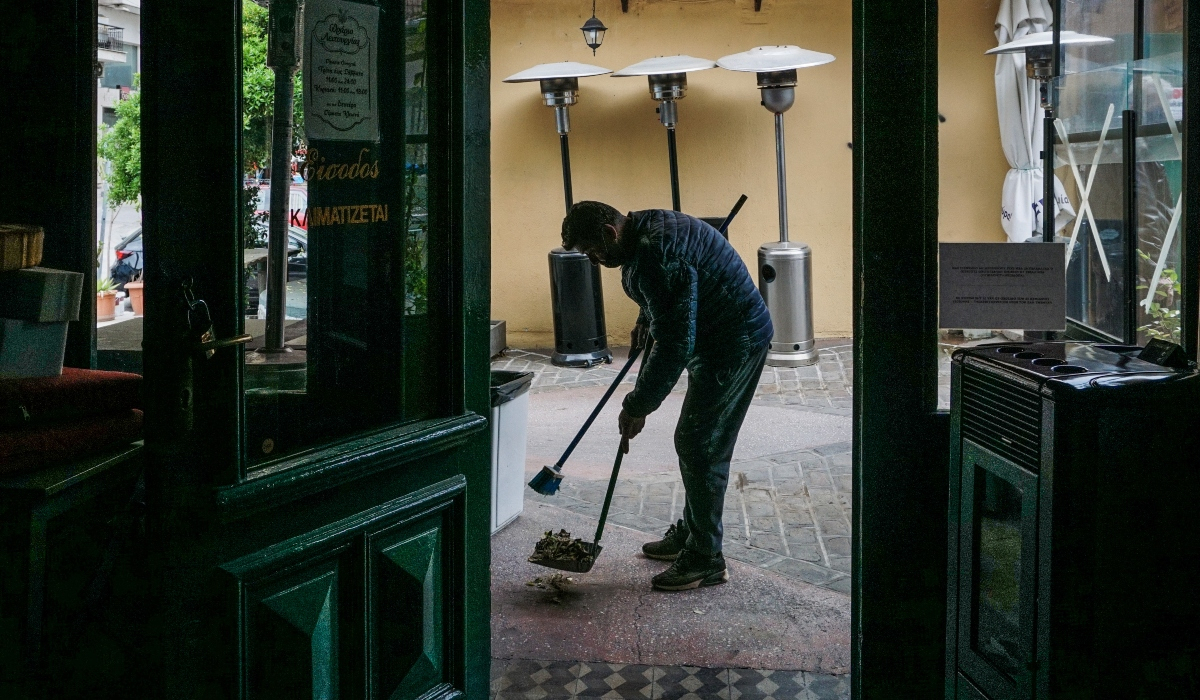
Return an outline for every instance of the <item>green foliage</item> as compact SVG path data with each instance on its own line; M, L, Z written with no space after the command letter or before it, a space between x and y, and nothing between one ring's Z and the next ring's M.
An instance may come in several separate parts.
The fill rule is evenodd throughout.
M106 292L111 292L116 290L116 286L114 282L111 278L97 278L96 289L97 293Z
M269 216L268 212L257 212L258 195L261 189L252 181L243 184L240 212L242 222L243 240L243 248L265 247L267 243L267 224Z
M275 72L266 65L268 24L269 14L267 9L250 0L242 0L243 21L242 50L243 150L244 167L249 172L253 163L262 168L268 166L270 160ZM302 77L298 70L295 75L293 113L293 149L302 142L303 120Z
M409 146L409 164L405 169L405 193L404 224L405 241L404 262L404 285L406 296L405 314L427 314L428 298L428 253L427 248L428 218L425 204L427 200L427 169L423 163L423 146Z
M137 205L141 192L141 180L140 89L140 75L134 75L134 89L127 98L117 103L115 110L117 121L110 127L103 127L98 146L98 155L110 164L110 171L107 175L109 207L114 209L122 204L131 203Z
M1181 286L1180 277L1176 269L1163 269L1162 277L1156 290L1148 312L1149 322L1139 327L1138 331L1151 339L1160 339L1178 343L1181 337L1181 311L1178 307L1181 296ZM1155 263L1154 259L1140 249L1137 254L1146 262ZM1137 290L1148 291L1148 285L1138 285Z

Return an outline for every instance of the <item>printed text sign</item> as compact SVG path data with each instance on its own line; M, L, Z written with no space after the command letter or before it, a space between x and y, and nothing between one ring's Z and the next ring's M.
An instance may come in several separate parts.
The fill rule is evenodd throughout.
M1017 329L1047 331L1065 329L1065 248L1063 243L942 243L940 247L940 304L939 327L959 329Z
M379 140L377 76L379 8L374 6L336 0L308 0L305 7L304 86L306 136L311 140L364 141L374 142Z

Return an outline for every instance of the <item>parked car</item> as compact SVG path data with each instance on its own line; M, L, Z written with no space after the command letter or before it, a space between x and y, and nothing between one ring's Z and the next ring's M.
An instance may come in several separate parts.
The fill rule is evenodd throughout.
M306 281L307 275L307 254L308 248L307 231L293 225L289 228L288 245L288 269L287 273L288 289L288 301L285 305L289 315L299 315L294 310L306 307L307 298L293 300L293 296L306 295L304 285L298 283ZM257 315L259 298L258 278L257 273L259 267L265 265L265 261L247 264L247 302L246 311L247 315Z
M142 230L140 227L116 244L114 248L115 262L109 272L118 290L124 291L125 284L133 279L143 268ZM307 232L299 227L293 225L289 228L288 245L288 282L307 280L307 253L308 247ZM258 300L258 286L253 263L247 265L247 284L248 298L247 313L251 314L256 313Z
M308 205L306 183L290 183L289 196L289 206L288 221L289 227L296 227L303 230L307 230L307 219ZM271 186L269 182L260 183L256 203L256 214L264 215L269 214Z
M114 246L114 263L110 271L110 276L115 284L118 291L124 291L126 283L133 280L143 269L142 229L139 227Z

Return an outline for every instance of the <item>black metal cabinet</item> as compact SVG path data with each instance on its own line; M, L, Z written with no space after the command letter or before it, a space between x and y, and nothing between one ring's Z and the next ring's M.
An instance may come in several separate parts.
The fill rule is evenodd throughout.
M1174 371L1136 359L1139 348L1062 342L995 345L957 352L953 358L946 699L1006 700L1125 697L1132 698L1191 697L1200 689L1200 609L1191 590L1200 568L1188 546L1200 533L1192 511L1200 486L1195 456L1200 444L1195 428L1200 417L1200 375L1193 370Z

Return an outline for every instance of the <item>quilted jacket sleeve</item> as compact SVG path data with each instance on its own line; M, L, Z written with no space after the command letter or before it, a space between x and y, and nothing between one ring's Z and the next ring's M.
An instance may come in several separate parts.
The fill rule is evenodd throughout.
M623 406L628 414L637 417L645 416L657 409L675 385L693 352L695 344L698 301L698 274L693 267L681 262L646 265L639 277L637 284L645 302L643 314L648 322L655 344L643 364L634 390L626 396Z

